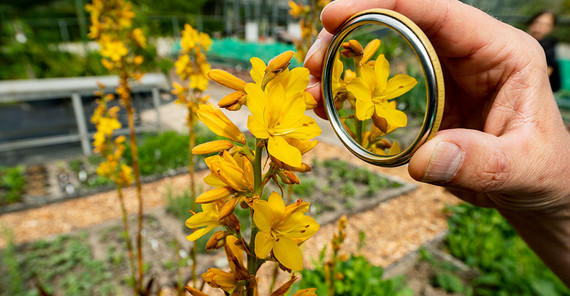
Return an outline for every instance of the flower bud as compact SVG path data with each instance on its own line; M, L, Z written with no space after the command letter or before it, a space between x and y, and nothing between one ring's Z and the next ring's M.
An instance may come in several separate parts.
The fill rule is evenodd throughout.
M240 198L233 197L235 198L231 198L225 202L220 210L218 218L220 221L225 218L232 214L234 211L236 206L237 206L239 199Z
M381 43L382 42L378 39L374 39L368 43L364 49L362 60L361 59L360 64L361 66L368 62L374 55L378 49Z
M242 91L237 91L229 94L224 97L218 102L218 106L222 108L226 108L235 104L244 96L246 96L246 93Z
M265 70L265 73L262 80L261 84L261 88L265 90L265 86L279 74L283 71L288 68L291 59L295 51L286 51L277 56L270 61Z
M220 187L209 190L201 194L197 197L196 198L195 202L198 203L208 203L225 198L233 194L234 190L229 187L225 186L227 187Z
M388 124L386 119L382 117L377 116L375 112L372 116L372 119L375 126L383 132L386 133L388 129Z
M201 155L213 153L218 152L223 150L227 150L231 149L234 145L231 141L221 140L216 140L214 141L208 142L195 146L192 150L192 154L197 155Z
M225 238L227 235L226 233L222 231L218 231L213 234L208 241L205 247L207 251L209 251L223 247L225 243Z
M242 80L231 74L225 71L218 69L213 69L208 72L208 77L213 80L222 85L235 90L239 91L243 91L246 83Z

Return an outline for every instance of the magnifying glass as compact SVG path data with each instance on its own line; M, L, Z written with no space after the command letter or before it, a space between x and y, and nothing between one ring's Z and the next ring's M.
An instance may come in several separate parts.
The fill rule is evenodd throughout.
M444 86L442 70L436 52L426 36L417 25L404 16L393 11L381 9L374 9L361 12L347 21L333 38L326 53L322 76L322 91L327 115L334 131L346 147L355 155L365 161L376 165L391 167L407 163L415 151L436 133L440 125L444 106Z

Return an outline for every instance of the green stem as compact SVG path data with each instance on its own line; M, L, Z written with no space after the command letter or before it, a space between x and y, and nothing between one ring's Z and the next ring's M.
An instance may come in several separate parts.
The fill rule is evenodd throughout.
M129 234L128 215L125 205L124 201L124 197L122 193L122 188L120 185L116 185L116 189L118 194L121 210L123 223L124 232L126 244L129 261L129 265L131 272L131 279L133 283L133 289L136 296L137 291L136 280L136 272L134 255L132 243L131 238Z
M256 141L255 156L253 165L254 183L254 194L260 196L263 188L262 183L262 161L263 145L262 140L257 139ZM257 258L255 254L255 238L258 232L258 229L255 224L253 220L253 209L250 208L251 224L251 234L249 246L250 250L248 253L248 272L254 279L258 268L258 262ZM253 296L255 293L254 288L249 287L247 290L247 296Z
M362 137L363 129L362 131L363 122L359 120L358 120L355 115L354 121L355 119L355 128L356 140L358 144L362 145ZM354 60L354 65L356 76L357 77L361 77L361 67L360 65L361 57L355 57Z
M363 122L359 120L355 117L355 128L356 140L359 145L362 145L362 130Z

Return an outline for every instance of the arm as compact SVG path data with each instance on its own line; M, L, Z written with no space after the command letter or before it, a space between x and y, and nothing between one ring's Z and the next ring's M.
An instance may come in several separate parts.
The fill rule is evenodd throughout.
M498 208L528 244L565 283L570 287L570 149L570 137L565 128L549 85L544 53L538 42L524 32L503 23L472 7L453 0L411 0L359 1L337 0L326 7L322 14L324 29L307 55L304 65L310 69L313 83L308 89L317 99L321 98L319 81L324 53L332 35L346 19L357 12L371 8L385 8L395 10L407 16L421 27L433 43L442 63L446 80L446 108L441 131L415 153L408 166L410 175L417 180L440 185L449 189L460 198L476 205Z

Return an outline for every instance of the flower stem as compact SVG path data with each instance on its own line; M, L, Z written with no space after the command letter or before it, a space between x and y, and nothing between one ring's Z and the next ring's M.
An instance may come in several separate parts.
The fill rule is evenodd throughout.
M257 139L256 141L255 156L253 165L254 183L254 194L260 196L262 192L262 168L261 168L263 149L263 145L262 140ZM248 253L248 266L247 266L249 275L255 280L255 276L258 268L258 262L257 258L255 254L255 238L257 234L258 230L253 220L253 209L250 208L251 222L251 234L249 246L250 250ZM253 296L255 293L255 288L252 288L252 286L257 286L249 284L247 291L247 296Z
M194 118L195 114L190 106L188 110L187 124L189 129L189 165L190 193L191 203L192 207L192 211L198 212L197 205L194 201L196 197L195 173L194 162L194 155L192 154L192 150L195 145L195 137ZM197 253L197 243L194 241L194 245L191 249L190 256L192 260L191 276L194 287L197 285L197 278L196 271L197 259L196 261Z
M362 132L363 122L360 120L356 118L356 115L354 119L355 121L355 128L356 140L359 145L362 145ZM361 57L355 57L354 60L354 65L356 76L357 77L361 77L361 67L360 65Z
M134 117L134 110L131 99L131 92L128 80L128 75L126 70L123 67L120 72L120 84L124 89L125 93L122 102L127 112L128 120L128 125L130 133L130 139L132 159L132 164L135 180L138 205L138 213L137 217L138 221L138 225L136 242L138 270L138 291L141 292L143 285L143 266L142 243L143 215L144 210L143 207L141 182L140 181L140 172L138 158L138 153Z
M131 239L129 234L128 217L124 201L124 197L122 193L122 188L120 185L116 185L116 189L117 191L121 209L123 223L124 233L124 238L126 242L127 251L129 259L129 265L131 272L131 279L134 284L136 283L136 273L134 257L132 244ZM137 292L137 287L133 284L134 296Z

